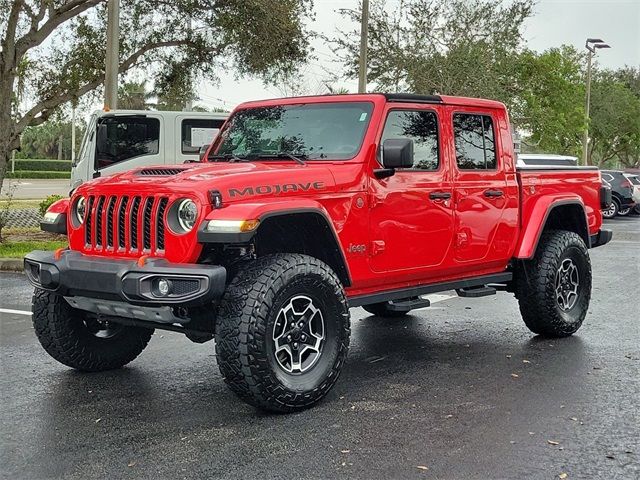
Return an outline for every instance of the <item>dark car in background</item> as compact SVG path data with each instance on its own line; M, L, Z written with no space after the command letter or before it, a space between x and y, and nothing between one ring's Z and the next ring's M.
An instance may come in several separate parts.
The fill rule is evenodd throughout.
M603 217L608 218L613 218L617 215L627 215L635 205L633 198L634 188L633 184L624 172L615 170L601 170L602 179L610 184L612 191L612 201L608 209L602 211Z

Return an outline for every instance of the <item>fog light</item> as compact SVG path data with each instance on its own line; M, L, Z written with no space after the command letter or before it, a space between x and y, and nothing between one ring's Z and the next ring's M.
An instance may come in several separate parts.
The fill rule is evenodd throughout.
M157 286L158 290L158 293L162 296L166 296L170 294L172 289L172 284L170 280L162 278L158 282Z

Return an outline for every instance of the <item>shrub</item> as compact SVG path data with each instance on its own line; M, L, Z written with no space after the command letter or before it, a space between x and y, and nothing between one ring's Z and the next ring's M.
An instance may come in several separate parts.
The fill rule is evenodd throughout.
M63 198L61 195L54 194L46 197L39 205L39 211L41 216L45 216L44 215L50 206L55 202Z
M65 160L28 159L16 159L15 164L15 171L56 171L67 172L71 171L72 166L71 161Z
M71 179L71 172L51 171L17 171L13 173L7 170L5 178L28 179Z

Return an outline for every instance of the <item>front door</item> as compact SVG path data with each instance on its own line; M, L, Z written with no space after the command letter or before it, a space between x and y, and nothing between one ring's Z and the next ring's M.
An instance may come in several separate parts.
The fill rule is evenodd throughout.
M384 140L392 138L408 138L414 141L414 163L412 168L396 170L394 175L382 179L372 178L371 185L370 237L370 267L375 272L385 272L386 281L392 281L394 272L401 278L420 278L436 276L441 273L441 266L445 263L453 235L452 186L449 169L444 163L445 157L441 151L438 114L433 108L424 107L413 109L392 109L388 113L379 144L381 149Z

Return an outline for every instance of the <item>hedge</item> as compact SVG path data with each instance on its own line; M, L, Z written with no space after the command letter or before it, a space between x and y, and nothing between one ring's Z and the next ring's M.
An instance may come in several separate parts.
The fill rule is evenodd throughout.
M52 171L16 171L12 174L9 170L6 175L6 178L27 179L70 179L71 175L70 172Z
M71 165L71 161L65 160L45 160L27 159L23 160L15 159L15 171L50 171L70 172L72 167Z

